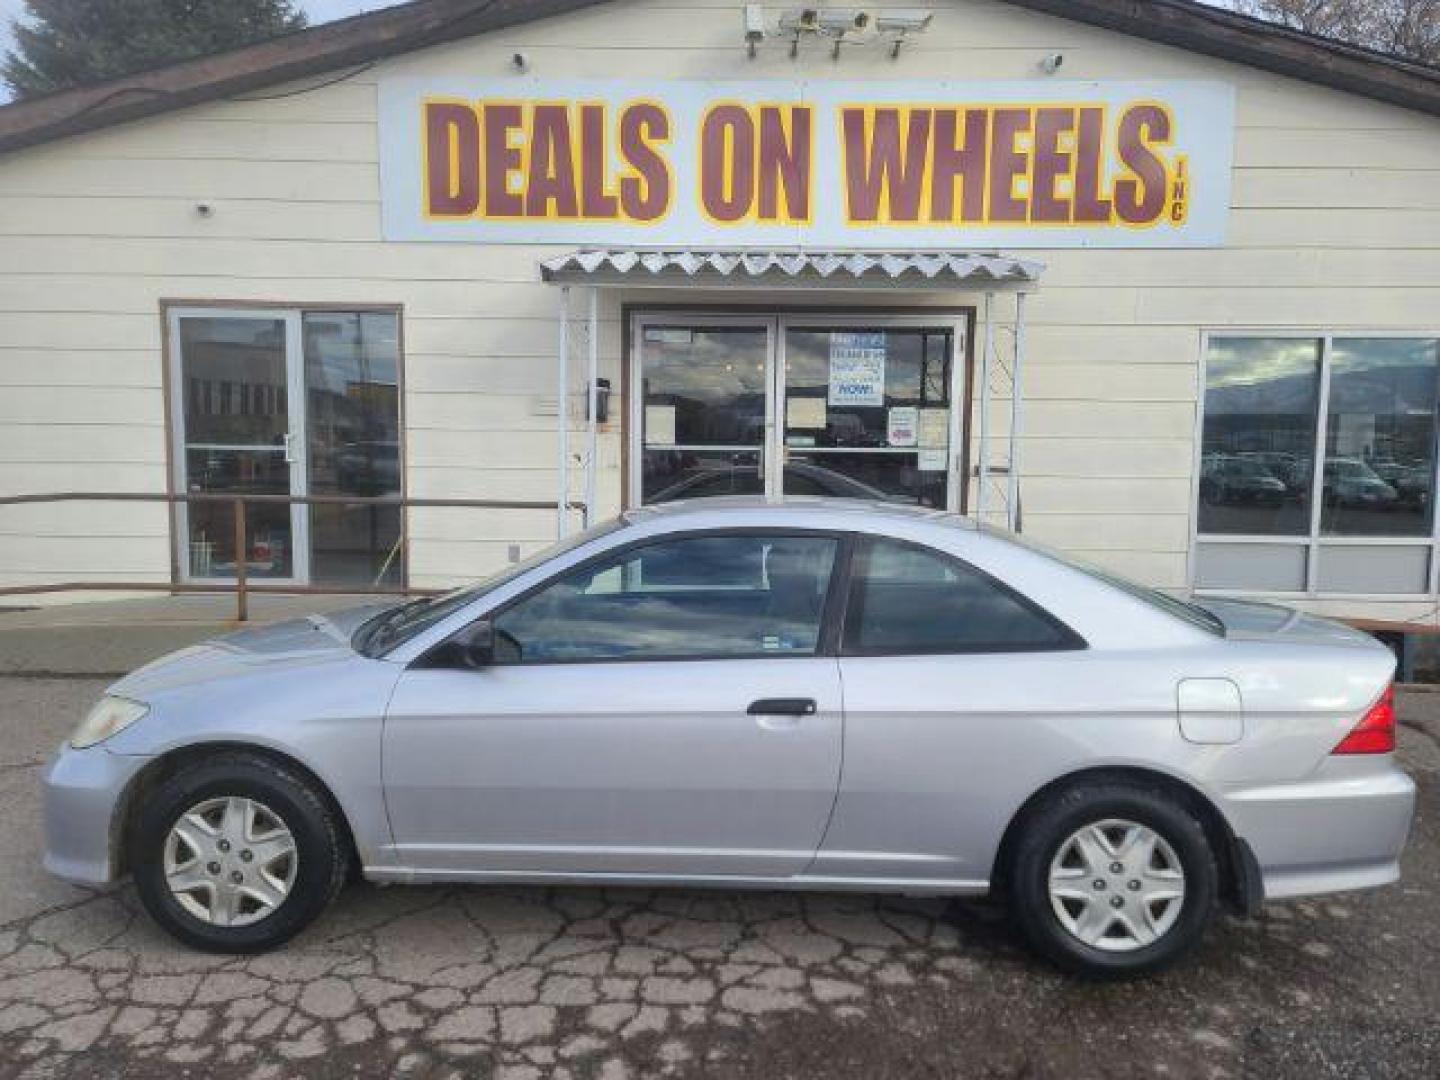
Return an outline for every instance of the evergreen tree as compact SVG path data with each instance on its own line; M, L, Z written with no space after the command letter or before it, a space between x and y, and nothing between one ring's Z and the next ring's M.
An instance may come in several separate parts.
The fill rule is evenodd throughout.
M18 98L129 74L184 59L237 47L305 27L305 17L290 0L26 0L26 14L11 23L15 45L0 61L0 76Z

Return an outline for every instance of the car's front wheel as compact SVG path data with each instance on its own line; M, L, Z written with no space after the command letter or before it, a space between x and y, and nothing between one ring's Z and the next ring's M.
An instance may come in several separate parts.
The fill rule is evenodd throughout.
M177 771L150 792L132 829L130 857L139 898L154 920L182 942L209 951L243 953L273 948L295 935L323 911L344 884L349 859L343 829L325 797L300 773L261 755L227 752Z
M1026 819L1011 862L1010 899L1022 932L1036 950L1067 970L1092 977L1111 978L1151 973L1176 961L1200 940L1214 910L1218 884L1216 860L1202 825L1189 809L1160 789L1131 783L1114 782L1076 785L1046 800Z

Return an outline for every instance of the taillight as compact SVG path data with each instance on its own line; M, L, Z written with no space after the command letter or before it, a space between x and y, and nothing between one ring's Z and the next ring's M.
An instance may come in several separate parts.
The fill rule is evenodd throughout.
M1380 697L1343 741L1334 749L1333 754L1372 754L1393 752L1396 744L1396 721L1394 707L1394 689L1392 685L1387 687Z

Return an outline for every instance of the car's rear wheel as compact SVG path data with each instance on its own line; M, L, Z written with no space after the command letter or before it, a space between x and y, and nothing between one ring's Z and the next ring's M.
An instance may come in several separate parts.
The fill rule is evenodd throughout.
M1202 823L1183 805L1160 789L1129 783L1080 784L1062 791L1038 806L1023 823L1010 868L1010 898L1019 927L1035 949L1066 970L1091 977L1110 978L1150 973L1175 962L1200 940L1214 910L1218 884L1218 869Z
M204 762L185 767L155 787L141 807L131 835L131 863L140 900L158 924L185 943L208 951L246 953L272 948L294 936L322 912L343 886L349 864L344 833L324 794L297 772L260 755L226 752Z

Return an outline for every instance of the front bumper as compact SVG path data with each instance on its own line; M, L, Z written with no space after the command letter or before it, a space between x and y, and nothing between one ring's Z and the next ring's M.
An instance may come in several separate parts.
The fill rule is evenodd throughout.
M114 833L118 809L130 783L151 759L147 757L114 754L101 745L79 750L63 745L44 773L42 784L46 843L43 862L46 870L57 877L78 884L94 886L108 884L116 878Z
M1251 846L1261 871L1265 899L1281 899L1387 885L1399 879L1399 857L1409 835L1415 804L1415 783L1388 758L1389 757L1330 757L1315 776L1303 782L1232 790L1225 795L1225 811L1235 834Z

